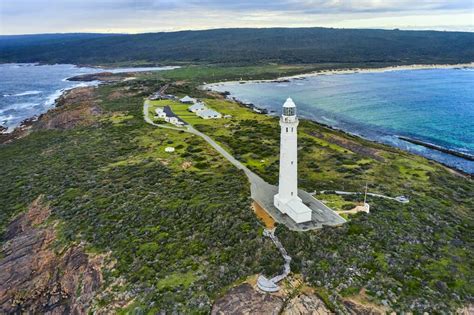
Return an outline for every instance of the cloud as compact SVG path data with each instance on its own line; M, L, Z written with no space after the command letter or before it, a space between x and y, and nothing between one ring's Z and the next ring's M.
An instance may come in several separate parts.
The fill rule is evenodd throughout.
M231 27L309 26L356 27L403 27L410 24L413 28L436 28L469 29L474 28L474 2L470 0L297 0L275 0L271 1L239 0L0 0L0 34L51 32L105 32L134 32ZM404 22L397 23L397 18ZM436 17L441 17L437 22Z

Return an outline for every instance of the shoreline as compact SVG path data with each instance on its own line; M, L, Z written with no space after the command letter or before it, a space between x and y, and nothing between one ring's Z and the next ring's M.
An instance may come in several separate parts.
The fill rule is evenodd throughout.
M456 167L426 156L389 144L379 140L369 138L357 133L344 130L344 129L337 127L309 118L303 118L300 120L305 120L317 125L348 136L372 143L389 147L393 149L402 151L402 152L418 156L441 165L457 175L470 178L474 178L474 173L470 173ZM443 150L446 148L438 147L439 148L430 147L426 142L418 141L420 143L415 143L416 140L401 136L393 136L399 139L414 144L425 147L429 149L447 154L468 160L471 160L463 156L451 153L449 149ZM215 91L211 92L217 93L227 99L235 102L241 106L251 110L260 109L253 104L248 104L243 102L235 97L227 98L227 94ZM269 112L259 112L257 113L271 117L278 117ZM470 154L465 156L473 158ZM451 152L457 152L456 150Z
M46 95L45 99L40 103L44 105L46 110L24 118L19 122L12 126L9 126L0 124L0 135L6 135L14 133L16 129L22 129L28 126L34 121L38 119L42 114L46 114L50 110L56 108L56 101L67 92L76 88L95 86L102 84L123 80L129 80L135 74L143 72L156 71L165 71L179 68L179 66L159 66L145 67L141 66L117 68L107 68L104 66L96 66L76 64L62 64L58 63L52 64L37 63L2 63L1 65L6 65L22 67L28 67L51 66L58 65L62 66L66 65L75 67L76 68L89 68L98 71L89 73L78 74L65 77L60 81L67 82L71 82L72 86L68 87L65 87L55 90L51 93Z
M50 111L58 108L57 100L70 91L79 88L88 87L92 87L96 88L100 85L109 83L112 81L99 79L95 81L81 80L73 80L79 84L69 88L58 90L62 93L54 92L59 94L53 102L52 106L42 114L29 117L25 119L17 126L11 130L0 130L0 137L12 138L9 140L14 140L18 138L16 134L20 135L24 132L29 130L41 117ZM439 164L463 176L473 177L474 175L456 167L423 155L374 139L368 138L360 134L344 130L313 119L305 118L306 120L332 130L367 141L377 144L385 145L395 149L422 157ZM426 69L444 69L467 68L474 68L474 62L466 64L446 65L423 65L397 66L381 68L365 69L366 72L379 72ZM261 114L267 115L273 117L272 113L266 109L260 108L251 103L247 104L229 94L212 90L211 86L242 82L243 81L225 81L223 82L206 84L198 87L198 88L218 94L227 99L237 102L242 106ZM312 76L337 74L360 73L359 69L345 70L323 70L323 71L280 78L271 80L248 80L243 82L251 82L253 83L264 82L279 82L290 79L299 79ZM398 139L433 150L468 160L472 160L462 154L453 154L454 151L440 147L436 148L427 145L423 142L415 143L416 140L411 141L407 138L394 135ZM127 74L133 75L133 72L124 72L122 73L116 73L116 75L126 76L121 80L127 80ZM5 142L0 140L0 145ZM96 75L101 73L91 74Z
M352 132L314 119L308 118L302 118L302 119L337 132L366 141L373 143L390 147L411 154L421 157L439 164L447 168L452 171L456 172L463 176L474 177L474 173L471 173L428 156L423 155L398 146L387 143L380 140L370 138L356 132ZM445 148L431 144L422 141L401 136L393 135L397 139L432 150L436 152L440 152L451 156L463 159L467 161L474 161L474 157L471 155ZM260 108L251 103L245 103L235 97L227 98L228 95L213 90L212 92L218 93L227 99L235 102L242 106L252 110L259 109L257 113L271 117L277 117L265 109Z
M261 80L237 80L212 83L202 85L203 88L208 88L212 86L232 84L261 83L271 82L280 83L287 82L291 80L303 80L307 78L324 75L339 75L344 74L367 73L379 73L395 71L427 70L434 69L474 69L474 61L469 63L447 64L417 64L407 65L391 66L375 68L353 68L337 69L321 70L300 74L279 77L275 79Z
M71 87L63 88L56 90L52 93L47 96L45 103L47 110L40 114L33 115L26 118L21 121L17 126L13 127L6 127L0 124L0 135L8 135L13 133L17 131L17 129L22 130L29 127L33 123L38 120L41 116L58 107L57 105L57 101L68 92L78 88L91 87L96 87L101 84L106 83L99 81L76 81L77 83Z
M465 160L474 161L474 156L470 154L465 153L442 147L442 146L437 145L408 137L402 136L397 136L399 139L407 142L425 147L431 149L455 156L465 159Z
M450 65L448 64L440 65L423 65L395 66L380 68L375 68L361 69L357 68L349 69L340 69L326 70L292 76L280 77L278 79L266 80L257 80L227 81L200 85L200 89L217 93L226 99L234 101L245 107L258 113L274 117L273 111L267 108L263 108L250 102L246 102L238 98L227 91L216 91L213 87L234 84L259 83L279 83L288 82L291 80L302 80L308 77L313 77L321 75L347 74L358 73L377 73L395 71L406 71L430 69L474 69L474 62L469 63L457 64ZM429 150L425 155L413 149L365 136L357 132L354 132L338 127L310 118L304 118L307 120L330 129L371 142L388 146L395 149L422 157L441 165L464 176L473 177L474 173L468 171L469 167L465 170L455 165L448 164L445 160L449 158L438 153L444 154L453 158L458 158L468 162L474 161L474 156L470 154L453 150L419 140L394 134L392 136L397 139L412 145L420 146ZM439 159L435 159L437 151Z

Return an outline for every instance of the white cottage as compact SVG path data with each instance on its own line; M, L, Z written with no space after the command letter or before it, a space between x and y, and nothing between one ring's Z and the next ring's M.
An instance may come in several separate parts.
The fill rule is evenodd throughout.
M178 118L176 117L167 117L166 116L165 121L170 123L173 124L178 124L179 122Z
M159 118L166 118L167 115L166 114L163 109L164 108L159 107L155 109L156 116L154 117Z
M197 102L196 99L190 97L186 95L186 96L180 99L180 101L181 103L192 104Z
M208 109L198 112L197 113L198 116L204 119L217 119L222 118L222 115L218 112L215 111L211 109Z
M189 111L194 113L198 113L198 112L206 110L208 108L202 103L197 103L195 104L194 104L189 107L188 108Z

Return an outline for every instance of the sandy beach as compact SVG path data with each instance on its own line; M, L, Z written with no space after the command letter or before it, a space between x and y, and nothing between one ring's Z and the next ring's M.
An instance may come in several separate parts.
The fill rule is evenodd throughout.
M395 71L416 70L439 69L445 69L468 68L474 69L474 62L469 63L453 64L418 64L398 66L393 66L378 68L351 68L345 69L323 70L290 76L284 76L277 79L265 80L252 80L228 81L203 85L203 88L210 88L214 86L238 83L246 83L250 82L254 83L263 82L277 82L291 80L299 80L311 77L323 75L354 74L352 73L377 73Z

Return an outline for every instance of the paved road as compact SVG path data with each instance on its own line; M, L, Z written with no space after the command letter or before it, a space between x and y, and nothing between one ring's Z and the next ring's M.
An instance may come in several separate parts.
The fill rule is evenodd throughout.
M272 216L275 221L279 223L284 224L290 229L298 231L303 231L322 228L324 225L337 226L347 222L331 209L305 191L299 190L298 195L307 206L313 210L312 217L312 221L298 224L286 215L282 214L273 204L273 197L278 191L277 187L266 182L259 176L250 170L235 158L211 138L205 134L195 129L189 124L181 128L154 123L149 116L149 102L145 100L143 108L144 119L147 123L157 127L188 132L200 136L237 168L244 171L249 180L251 187L251 198L255 201Z

